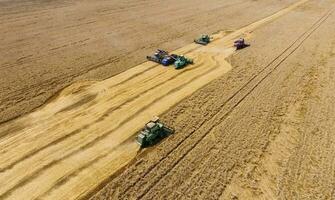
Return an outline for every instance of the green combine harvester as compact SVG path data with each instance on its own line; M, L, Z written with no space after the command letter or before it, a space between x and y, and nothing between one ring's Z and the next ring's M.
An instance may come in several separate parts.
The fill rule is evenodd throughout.
M174 133L174 129L170 128L166 126L162 123L160 122L158 117L155 117L155 118L148 122L142 130L141 130L136 139L137 142L140 146L142 148L148 147L153 145L157 143L164 138Z
M174 63L175 67L175 69L180 69L184 67L189 64L193 64L193 60L185 57L186 56L180 55L179 57L178 55Z
M203 35L193 41L195 42L195 43L203 45L208 45L206 44L210 43L210 36L208 35Z

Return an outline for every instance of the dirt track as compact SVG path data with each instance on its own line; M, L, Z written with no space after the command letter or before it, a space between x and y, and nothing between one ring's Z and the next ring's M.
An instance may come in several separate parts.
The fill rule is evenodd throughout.
M101 181L110 182L92 199L118 199L135 198L154 199L158 197L165 199L187 198L212 199L334 199L335 165L334 107L334 90L335 38L335 16L332 9L335 5L330 1L299 1L286 9L233 32L221 32L215 35L215 41L206 47L190 44L176 51L195 58L195 64L182 70L166 69L147 62L118 75L100 82L78 82L63 91L49 103L35 112L4 124L0 128L1 137L0 142L0 177L1 181L0 194L2 198L17 199L47 198L52 199L71 199L87 197L101 187ZM163 121L176 128L176 134L155 147L141 152L126 169L110 176L137 155L138 147L131 136L152 116L163 112ZM232 55L231 41L242 34L252 43L251 47ZM180 104L174 105L186 97Z

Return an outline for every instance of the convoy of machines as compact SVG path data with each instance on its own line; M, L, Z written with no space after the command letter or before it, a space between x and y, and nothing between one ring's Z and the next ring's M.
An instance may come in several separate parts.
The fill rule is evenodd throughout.
M151 146L157 143L164 138L174 133L174 129L167 126L161 122L157 116L155 118L146 123L143 129L139 133L136 138L137 143L143 148ZM193 60L186 57L184 55L170 54L167 51L158 49L152 56L147 56L147 60L158 63L164 66L174 65L175 69L181 69L189 64L193 64ZM209 35L201 35L200 37L194 40L195 43L203 45L206 45L210 43L210 39ZM234 42L234 47L236 47L236 50L239 50L249 46L249 44L246 44L244 39L240 38Z
M164 65L162 66L168 66L174 64L175 68L178 69L182 68L188 65L189 64L193 64L193 60L186 57L182 55L173 54L169 54L167 51L158 49L152 56L147 56L147 58L150 62L151 61Z

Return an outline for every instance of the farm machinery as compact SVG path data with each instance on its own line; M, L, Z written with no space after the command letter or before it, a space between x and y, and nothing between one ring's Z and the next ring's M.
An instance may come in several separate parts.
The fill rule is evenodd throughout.
M246 44L244 39L242 38L239 39L235 41L234 40L234 45L236 48L236 50L239 50L249 46L251 45L247 44Z
M189 64L193 64L193 60L189 59L182 55L170 54L166 51L158 49L152 56L147 56L147 58L150 62L151 61L164 65L162 66L168 66L174 64L175 68L178 69L182 68Z
M178 56L174 63L175 67L175 69L179 69L184 67L185 66L189 64L193 64L193 60L185 57L186 56L180 55L182 56Z
M162 139L174 133L174 129L168 127L162 123L160 121L158 117L154 117L153 119L148 122L140 132L137 137L136 140L137 142L141 147L142 148L148 147L153 145L160 141Z
M208 45L206 44L210 43L210 36L208 35L201 35L200 37L194 40L195 43L203 45Z
M168 66L174 63L177 57L178 56L174 54L168 55L170 54L166 51L158 49L152 56L147 56L147 58L150 62L151 61L161 64L165 66Z

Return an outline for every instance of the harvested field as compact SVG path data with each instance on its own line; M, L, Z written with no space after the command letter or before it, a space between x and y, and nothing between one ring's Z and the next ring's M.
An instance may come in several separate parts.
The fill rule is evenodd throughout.
M43 1L33 0L0 0L0 65L1 69L0 88L0 122L6 121L31 111L40 106L60 90L74 82L81 80L100 80L108 78L145 61L145 56L157 48L164 48L171 51L188 44L197 36L202 33L212 33L223 29L228 30L237 29L269 15L285 7L295 0L280 1L276 0L234 0L230 1L214 0L207 1L197 0L175 0L165 1L147 0L143 1L133 0L115 0L111 1L103 0L96 1L90 0L77 1L71 0ZM262 12L258 12L258 7L264 8Z
M122 54L116 56L119 60L102 64L101 68L85 73L73 69L73 74L69 74L70 79L59 79L63 86L80 79L54 96L47 104L28 114L0 125L0 199L224 199L335 199L335 133L333 127L335 123L334 92L335 36L335 5L334 1L300 0L278 2L272 6L264 1L235 1L223 1L223 9L240 9L246 6L251 7L239 17L213 25L209 30L222 24L222 30L213 35L213 42L206 47L188 43L185 37L200 34L193 29L165 41L159 36L153 46L160 44L168 48L183 46L173 52L194 58L194 64L179 70L162 67L148 61L134 67L111 68L121 61ZM136 133L153 115L160 115L163 121L176 129L176 133L152 148L140 150L133 137ZM236 53L232 46L233 40L243 36L252 45ZM69 2L55 2L44 6L64 5L60 9L75 9ZM72 46L72 55L64 49L53 56L69 55L70 60L76 57ZM84 79L108 76L123 71L123 72L102 81ZM11 10L11 3L4 4L8 15L17 14ZM182 1L180 6L193 14L186 1ZM239 27L232 31L226 23L234 23ZM253 6L264 6L264 12L253 10ZM134 57L126 62L135 63L142 60ZM79 62L97 62L97 60L85 58ZM99 51L114 51L103 45ZM144 47L139 54L143 56L149 47ZM101 37L100 43L94 43L99 47L107 37ZM94 2L84 2L96 9ZM31 4L32 12L42 12L34 10L36 4ZM72 61L64 59L64 67ZM87 4L75 6L87 9ZM58 72L48 74L56 77ZM84 48L91 48L94 44L88 45ZM193 18L201 14L195 12Z

